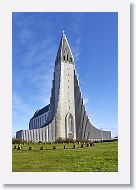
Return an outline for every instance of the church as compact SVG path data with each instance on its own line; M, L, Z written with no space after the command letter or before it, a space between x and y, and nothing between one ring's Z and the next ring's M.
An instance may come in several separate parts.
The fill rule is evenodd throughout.
M61 38L60 43L55 61L51 93L50 101L49 105L46 106L36 111L30 120L29 125L29 130L21 130L16 132L16 138L24 140L34 142L54 142L60 138L66 140L66 139L81 140L111 140L111 132L109 131L100 130L95 127L91 124L90 120L86 112L85 107L76 72L74 62L74 58L66 36L63 31Z

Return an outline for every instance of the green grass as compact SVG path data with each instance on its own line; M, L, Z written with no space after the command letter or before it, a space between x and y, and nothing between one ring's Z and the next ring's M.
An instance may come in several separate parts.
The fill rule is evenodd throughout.
M76 144L76 148L74 150L73 148L73 144L43 144L37 145L39 144L22 145L22 149L20 150L13 149L12 158L12 171L15 172L117 172L118 170L118 142L105 142L101 143L95 143L94 147L87 147L84 144L85 148L80 148L81 145ZM33 148L33 150L28 150L31 145ZM67 145L67 149L63 149L64 145ZM45 150L40 150L40 149L43 145L44 149ZM55 150L53 150L53 146L57 146Z

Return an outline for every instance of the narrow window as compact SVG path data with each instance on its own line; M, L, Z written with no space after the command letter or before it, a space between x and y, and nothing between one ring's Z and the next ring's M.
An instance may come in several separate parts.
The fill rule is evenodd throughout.
M40 127L39 122L39 116L38 119L38 129Z
M67 62L68 60L68 53L67 55Z
M40 118L40 128L41 126L41 116Z
M63 56L64 62L65 60L65 56Z
M70 57L70 61L72 62L72 57Z

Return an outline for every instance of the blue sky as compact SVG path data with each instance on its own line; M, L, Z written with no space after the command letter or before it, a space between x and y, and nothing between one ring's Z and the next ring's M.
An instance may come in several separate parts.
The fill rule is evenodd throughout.
M13 133L18 130L24 129L28 129L29 120L37 109L44 107L49 101L51 90L53 75L54 63L62 32L64 30L67 37L75 59L75 65L86 109L91 122L95 127L104 129L105 130L111 130L113 136L117 135L118 121L118 17L117 13L25 13L13 13L12 18L12 111L12 117Z

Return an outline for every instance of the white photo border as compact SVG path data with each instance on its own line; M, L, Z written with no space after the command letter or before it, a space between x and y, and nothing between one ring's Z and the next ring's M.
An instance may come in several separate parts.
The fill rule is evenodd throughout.
M0 183L7 184L130 184L130 3L126 0L87 0L86 1L80 0L76 1L70 0L28 0L13 0L7 1L1 0L0 5L0 60L0 90L0 130L1 128L0 137ZM118 146L118 172L12 172L12 146L11 142L12 140L12 12L118 12L118 135L119 139Z

